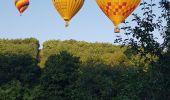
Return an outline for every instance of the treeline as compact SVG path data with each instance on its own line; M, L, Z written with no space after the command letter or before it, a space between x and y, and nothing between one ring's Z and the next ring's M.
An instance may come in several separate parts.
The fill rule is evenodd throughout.
M124 54L124 52L126 49L126 47L123 48L119 46L115 46L111 44L105 43L90 43L82 41L69 40L63 41L55 40L51 40L49 41L48 41L43 44L43 48L40 53L40 58L41 60L39 65L43 68L45 63L48 58L49 57L54 54L57 54L62 51L66 51L69 53L74 55L75 56L80 57L80 61L83 63L91 62L96 63L101 63L101 62L107 65L109 65L113 66L123 64L128 66L130 65L134 66L133 65L141 63L146 64L142 62L140 62L139 58L141 57L137 56L132 56L129 54L128 56Z
M1 39L0 42L0 54L11 55L9 54L23 55L27 54L34 58L37 58L38 55L37 55L39 51L38 52L39 48L39 42L38 40L33 38L28 38L30 39L23 39L25 40L21 39L9 40L5 39Z
M19 40L0 40L0 100L166 100L170 99L169 92L169 88L165 87L165 82L161 80L162 78L156 76L155 70L159 70L157 66L163 65L166 66L166 64L160 64L154 60L157 63L150 63L137 55L134 56L133 52L126 54L123 52L127 51L126 47L122 48L118 46L114 46L111 44L94 43L80 42L72 40L64 41L55 40L44 42L42 50L38 50L39 44L36 39L30 38L32 39ZM166 70L167 79L168 81L168 73Z

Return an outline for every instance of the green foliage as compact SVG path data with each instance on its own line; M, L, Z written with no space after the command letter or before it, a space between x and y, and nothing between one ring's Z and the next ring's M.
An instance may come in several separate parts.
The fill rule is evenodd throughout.
M148 92L149 88L146 84L147 84L149 80L147 76L148 71L144 71L143 67L146 63L137 56L126 56L123 52L127 49L114 46L110 44L106 44L78 42L70 40L68 41L57 41L47 42L46 47L42 50L41 54L45 54L48 58L46 62L45 67L40 75L40 70L37 66L37 58L34 58L38 53L38 49L34 49L37 47L31 47L32 49L28 51L23 48L17 49L18 45L27 45L25 44L21 44L17 42L14 51L11 50L5 47L7 49L1 49L0 58L0 79L0 95L5 98L16 100L44 100L48 99L53 100L81 100L79 99L88 100L119 100L123 99L128 100L139 100L145 98L149 98ZM72 55L80 55L81 64L78 57ZM32 51L37 52L35 55L30 54ZM69 52L59 52L63 50L67 50ZM10 91L15 89L12 93L5 91ZM26 42L30 47L29 43L31 42ZM154 90L150 89L151 93ZM58 49L55 48L59 45ZM40 59L42 61L42 55ZM39 82L39 80L41 74L41 78ZM65 44L65 46L61 45ZM76 51L74 50L79 49Z
M5 84L5 85L0 87L0 100L16 100L21 98L22 91L22 87L19 81L13 81L7 84Z
M46 99L53 100L70 100L72 96L72 94L71 94L74 88L74 85L77 79L78 79L79 71L79 58L75 57L74 57L70 54L64 51L62 52L61 52L57 55L50 56L46 63L46 66L42 73L41 80L41 85L43 90L43 94L41 100L48 100Z
M11 55L11 54L14 55L12 54L19 55L17 54L22 55L29 55L35 59L36 59L39 51L38 52L39 44L37 40L33 38L28 38L30 39L26 39L22 40L23 39L9 40L1 39L0 42L0 54Z
M37 59L38 49L39 45L36 39L34 39L30 38L32 39L18 40L0 40L0 46L1 44L0 53L0 85L1 85L12 80L17 80L21 81L22 84L26 84L27 83L31 84L35 80L37 75L35 74L39 73L39 69L37 66Z
M40 60L41 58L40 66L43 67L44 67L44 65L49 56L54 55L52 54L57 54L61 51L63 51L63 50L68 52L76 56L79 56L81 61L84 62L85 62L91 59L97 62L99 61L107 63L109 62L108 60L110 57L115 51L118 47L114 46L110 44L94 43L80 42L73 40L61 41L57 40L59 41L52 40L54 41L48 41L43 44L43 48L41 52L40 53Z
M105 63L103 64L114 65L112 66L121 64L130 65L134 64L133 60L128 59L125 55L124 52L126 50L125 46L124 48L122 48L119 46L115 46L111 44L97 43L90 43L77 41L73 40L62 41L56 40L52 40L54 41L48 41L43 44L43 48L40 53L40 64L39 64L41 68L44 68L44 65L49 56L53 55L54 54L58 54L59 52L64 50L76 56L80 57L81 62L85 63L90 62L92 61L97 63L100 62ZM138 60L139 62L139 59L135 59Z
M147 89L148 81L148 76L147 72L144 72L142 68L138 68L123 66L117 66L113 67L103 64L94 64L90 63L90 64L83 65L83 67L81 67L81 75L78 81L77 80L76 89L74 92L74 100L140 100L147 99L150 94L149 93Z
M112 100L112 97L116 95L117 93L116 82L113 81L117 80L117 75L115 75L119 73L114 72L111 67L103 64L96 64L98 65L93 64L89 64L87 65L83 65L85 66L81 67L81 75L79 79L76 84L76 88L77 87L74 92L74 99L72 100Z
M169 75L169 55L168 51L163 54L162 59L153 60L155 61L151 63L143 58L139 56L133 56L134 52L127 52L127 49L118 47L108 44L104 44L94 43L94 44L83 42L78 42L71 40L67 41L57 41L47 42L46 47L42 50L41 54L45 54L48 58L46 61L45 66L42 70L42 74L37 66L38 52L38 47L36 50L37 45L31 49L32 51L28 51L23 48L11 50L6 47L1 47L6 49L1 49L0 56L0 99L5 100L68 100L161 100L159 99L166 100L169 96L169 86L170 82ZM18 41L15 47L21 47L17 45L27 45L25 44L18 44ZM80 60L76 55L84 55L80 56ZM33 55L31 52L37 52ZM125 50L128 55L124 54ZM29 46L30 42L26 42ZM82 49L85 49L82 53ZM89 52L85 52L86 49ZM79 48L76 52L75 50ZM61 45L65 44L65 46ZM66 50L68 51L61 51Z
M0 100L33 100L33 93L32 95L31 91L34 91L34 86L35 88L38 83L38 79L40 75L40 69L37 65L37 61L38 49L39 45L37 40L30 38L32 39L19 40L21 39L15 40L0 40L0 84Z
M9 82L4 85L0 87L0 100L41 100L37 97L39 96L41 92L40 90L41 90L39 86L35 86L34 88L27 87L22 85L20 81L14 80L10 82Z
M37 77L39 72L40 72L40 71L36 64L37 64L36 60L31 57L28 55L12 55L12 53L9 57L9 55L1 55L0 53L0 85L5 84L5 83L10 81L13 80L18 80L22 82L22 84L27 84L25 83L33 84Z
M152 63L152 67L150 69L149 83L150 85L149 84L150 89L150 93L152 93L152 97L156 100L169 100L170 98L170 94L169 96L170 90L170 53L168 52L166 53L156 62Z

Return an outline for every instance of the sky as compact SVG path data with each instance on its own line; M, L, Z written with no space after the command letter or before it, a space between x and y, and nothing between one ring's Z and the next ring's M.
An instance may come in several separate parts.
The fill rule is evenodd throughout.
M40 41L40 45L41 44L46 41L55 39L64 40L75 39L73 40L92 42L101 42L114 43L115 38L116 40L116 35L119 35L123 37L124 35L123 36L124 31L122 29L120 34L115 34L114 31L114 26L110 20L104 15L97 5L96 1L94 0L85 0L85 2L82 8L77 14L71 21L69 27L65 28L65 24L63 20L57 12L54 7L52 3L52 0L30 0L30 4L28 9L23 13L23 16L20 16L16 8L15 7L13 0L0 0L0 38L2 39L6 38L4 39L28 38L32 37L36 38ZM141 12L139 7L133 12L138 14ZM130 21L131 18L132 20L132 15L125 20Z

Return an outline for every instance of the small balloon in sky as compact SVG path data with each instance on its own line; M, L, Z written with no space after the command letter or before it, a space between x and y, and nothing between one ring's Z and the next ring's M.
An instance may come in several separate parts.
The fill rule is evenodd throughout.
M141 1L142 0L96 0L97 3L101 9L105 14L113 23L115 26L115 33L119 33L120 31L119 27L117 26L121 23L124 22L127 17L135 10Z
M28 8L29 4L29 0L15 0L15 2L14 2L16 7L18 10L20 14L21 16L23 12Z
M74 15L76 15L79 10L80 10L83 5L85 0L52 0L53 3L56 9L61 16L64 20L66 22L65 26L67 27L69 25L69 21L73 18L71 17L74 17Z

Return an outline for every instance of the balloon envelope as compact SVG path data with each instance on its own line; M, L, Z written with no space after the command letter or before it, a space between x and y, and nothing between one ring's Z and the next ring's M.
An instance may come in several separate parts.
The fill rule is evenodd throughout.
M15 5L21 15L28 7L29 5L29 0L15 0Z
M83 5L85 0L52 0L53 3L56 9L64 20L65 20L66 24L67 27L68 25L68 23L76 13L80 10Z
M98 5L108 18L112 21L115 26L117 26L125 20L136 8L139 4L141 0L96 0L96 1Z

